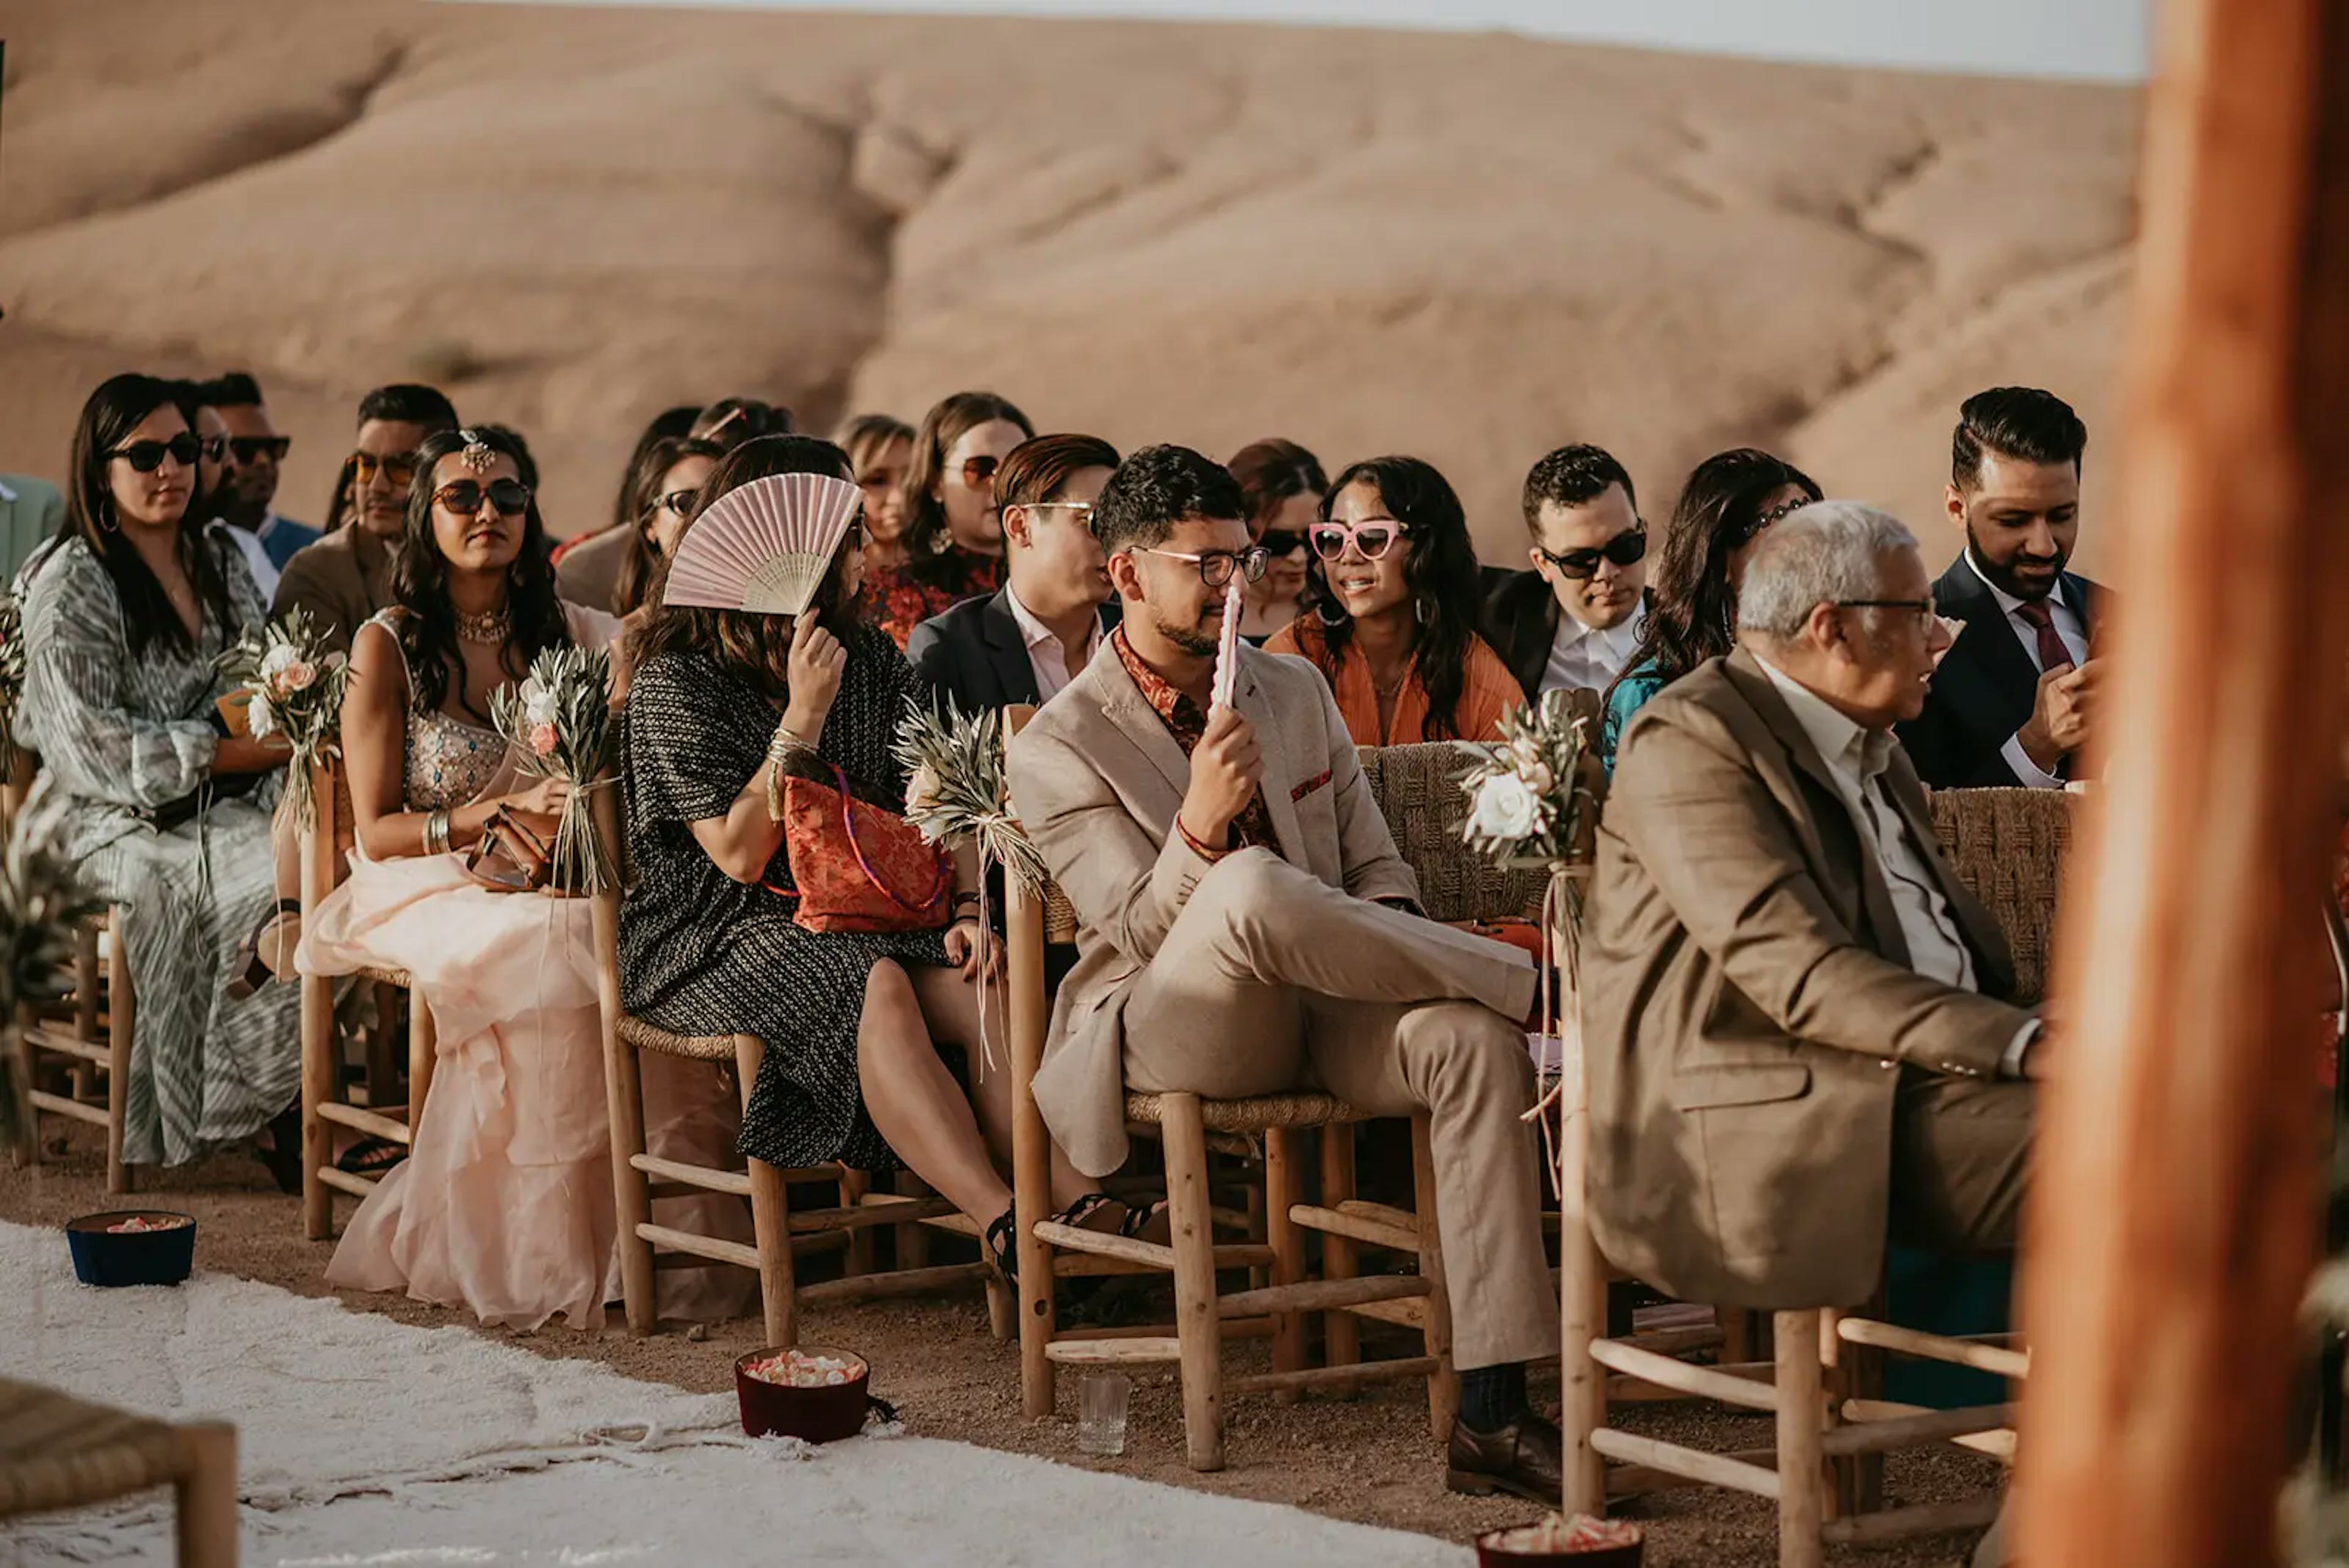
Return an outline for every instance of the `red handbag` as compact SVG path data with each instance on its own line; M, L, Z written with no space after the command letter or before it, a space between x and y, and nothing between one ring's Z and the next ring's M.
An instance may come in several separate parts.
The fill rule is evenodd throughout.
M799 906L793 921L811 931L866 933L935 929L948 924L953 871L951 857L941 846L925 841L917 829L898 814L853 798L844 772L834 765L833 785L795 774L785 781L783 821L789 864ZM769 884L769 889L787 898L795 895Z

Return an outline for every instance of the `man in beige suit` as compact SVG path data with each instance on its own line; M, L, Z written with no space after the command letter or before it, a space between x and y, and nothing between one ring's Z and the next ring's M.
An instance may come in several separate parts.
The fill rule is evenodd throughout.
M1449 1480L1458 1490L1555 1499L1560 1479L1557 1429L1529 1408L1523 1364L1557 1351L1556 1303L1542 1247L1536 1147L1522 1116L1534 1096L1523 1027L1536 978L1524 955L1419 918L1415 876L1398 855L1329 689L1310 664L1242 646L1231 707L1210 702L1226 587L1235 575L1259 576L1264 554L1250 545L1241 493L1226 471L1192 451L1164 445L1138 452L1116 470L1092 514L1124 614L1121 629L1009 748L1013 802L1080 917L1079 960L1061 989L1035 1094L1057 1138L1081 1170L1105 1176L1126 1158L1125 1089L1237 1097L1318 1086L1378 1116L1429 1110L1464 1400L1451 1439Z
M1644 708L1625 734L1603 823L1584 974L1592 1130L1590 1185L1594 1228L1609 1260L1640 1278L1695 1302L1762 1310L1857 1305L1878 1289L1888 1233L1943 1250L2013 1246L2032 1135L2039 1024L2009 1002L2012 965L1993 920L1954 876L1938 843L1916 774L1890 730L1920 711L1937 653L1947 645L1915 540L1896 520L1865 506L1829 501L1799 511L1766 534L1747 566L1739 601L1740 649L1681 679Z

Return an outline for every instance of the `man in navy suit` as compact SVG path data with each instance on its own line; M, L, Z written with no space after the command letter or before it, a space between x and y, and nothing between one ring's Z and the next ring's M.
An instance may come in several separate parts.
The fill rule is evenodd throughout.
M2063 787L2087 737L2096 669L2089 651L2103 590L2066 568L2077 539L2085 424L2066 403L2045 390L2009 387L1985 390L1964 402L1952 441L1952 472L1945 501L1950 518L1964 531L1965 548L1933 587L1938 613L1962 625L1934 675L1924 711L1897 731L1924 783L1933 787Z
M990 597L967 600L918 625L907 641L906 658L936 694L952 700L964 713L1014 704L1040 705L1059 692L1090 660L1116 622L1105 558L1092 529L1092 505L1119 462L1119 454L1108 442L1085 435L1054 434L1033 438L1008 454L995 480L1006 545L1006 586Z

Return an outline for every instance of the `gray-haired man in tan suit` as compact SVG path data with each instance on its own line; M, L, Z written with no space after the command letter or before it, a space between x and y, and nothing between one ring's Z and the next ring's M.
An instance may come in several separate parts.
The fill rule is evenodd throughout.
M1671 1293L1709 1303L1765 1310L1857 1305L1877 1291L1889 1231L1943 1249L2013 1247L2033 1129L2038 1023L2010 1002L2012 963L1992 918L1956 878L1937 842L1918 778L1890 729L1920 710L1937 652L1947 646L1913 536L1887 514L1834 501L1798 511L1763 537L1739 592L1740 650L1696 670L1650 701L1625 733L1603 823L1584 977L1592 1127L1590 1186L1594 1227L1610 1261Z
M1451 1485L1553 1500L1560 1484L1558 1434L1525 1399L1524 1363L1557 1351L1557 1310L1543 1249L1536 1146L1521 1116L1534 1097L1522 1022L1533 1001L1536 976L1524 955L1420 919L1415 876L1397 853L1327 685L1309 663L1243 648L1232 707L1209 707L1226 586L1236 572L1260 572L1237 486L1224 469L1185 448L1150 447L1121 464L1092 510L1125 615L1121 631L1009 746L1009 776L1017 810L1080 917L1079 961L1061 987L1035 1094L1051 1130L1081 1170L1104 1176L1125 1159L1124 1089L1239 1097L1318 1085L1377 1116L1430 1112L1463 1398L1449 1452Z

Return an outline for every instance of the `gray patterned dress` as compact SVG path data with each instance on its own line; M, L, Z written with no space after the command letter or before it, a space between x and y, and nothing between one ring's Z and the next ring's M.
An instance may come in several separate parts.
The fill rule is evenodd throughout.
M267 614L257 587L233 544L209 537L240 626L222 628L209 609L197 648L182 653L154 643L134 659L112 578L79 538L57 548L34 575L24 610L27 663L21 727L63 805L62 832L95 889L125 909L136 1011L123 1152L129 1162L181 1164L257 1130L294 1102L299 1087L298 987L269 986L241 1003L226 998L239 945L275 905L270 816L283 781L274 775L241 797L212 800L189 822L161 830L140 816L207 785L218 736L208 716L230 686L214 667L224 649Z

